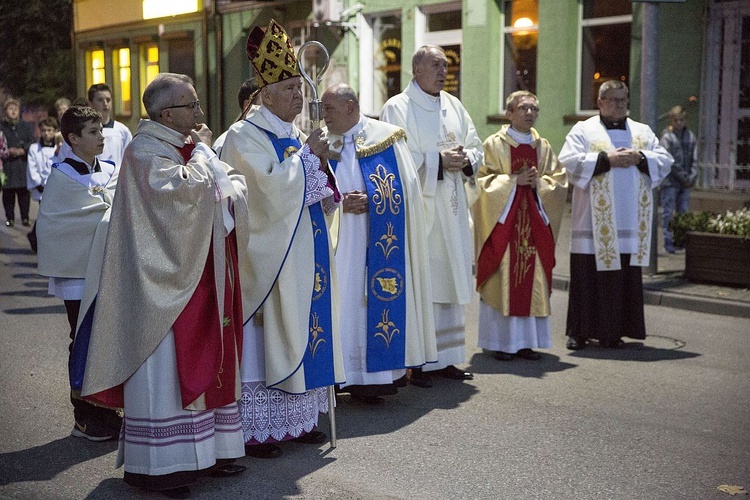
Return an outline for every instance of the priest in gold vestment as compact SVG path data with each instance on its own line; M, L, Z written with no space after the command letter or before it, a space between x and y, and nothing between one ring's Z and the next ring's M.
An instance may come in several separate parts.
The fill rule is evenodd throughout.
M567 190L565 169L558 162L549 143L532 128L538 116L539 104L535 95L527 91L517 91L508 96L506 103L506 116L512 121L484 141L484 160L477 177L479 196L474 208L475 238L477 257L477 288L481 296L478 339L479 347L492 351L497 359L509 361L516 357L534 360L540 356L533 348L551 348L550 310L551 276L554 260L555 239L559 228Z

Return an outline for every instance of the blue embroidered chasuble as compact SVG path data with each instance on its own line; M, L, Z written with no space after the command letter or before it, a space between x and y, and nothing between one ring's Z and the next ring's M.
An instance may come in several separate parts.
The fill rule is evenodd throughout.
M358 160L366 186L369 204L369 232L367 256L367 336L366 359L368 372L374 372L401 369L405 368L406 303L405 282L406 276L405 237L405 214L402 185L393 146L384 151Z
M302 360L307 390L335 384L333 357L332 323L329 242L325 217L320 201L308 207L311 221L314 244L315 275L312 285L312 296L309 325L308 345ZM298 138L279 138L271 132L258 127L266 133L273 145L280 163L302 147Z

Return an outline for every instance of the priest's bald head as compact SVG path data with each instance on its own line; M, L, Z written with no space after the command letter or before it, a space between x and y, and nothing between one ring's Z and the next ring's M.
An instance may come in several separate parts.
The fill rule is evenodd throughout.
M323 95L321 99L323 106L323 117L329 132L341 135L353 127L359 122L360 116L360 110L358 98L356 93L349 85L343 84L339 84L328 88Z

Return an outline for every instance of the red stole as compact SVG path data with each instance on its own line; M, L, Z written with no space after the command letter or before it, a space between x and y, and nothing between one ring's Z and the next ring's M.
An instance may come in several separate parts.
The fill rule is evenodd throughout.
M196 289L186 306L173 325L179 379L183 406L187 406L205 392L206 409L217 408L236 401L235 388L237 361L241 358L243 333L243 318L235 233L233 230L226 239L226 271L223 320L221 325L217 321L218 298L216 294L212 244L209 250L206 266Z
M195 143L186 143L181 147L177 148L181 155L186 165L191 158L193 150L195 149Z
M514 199L504 224L497 224L483 246L477 264L477 286L479 287L497 271L507 248L510 244L509 311L510 316L529 316L534 282L536 256L537 254L544 269L549 289L551 290L552 270L554 266L554 239L550 228L539 213L535 193L531 186L517 186ZM511 149L511 173L516 174L523 169L538 165L536 149L527 144L522 144Z

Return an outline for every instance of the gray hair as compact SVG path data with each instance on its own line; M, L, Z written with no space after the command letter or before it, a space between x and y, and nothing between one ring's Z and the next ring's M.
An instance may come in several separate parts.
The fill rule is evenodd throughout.
M608 91L613 90L621 90L623 89L627 92L629 92L626 84L620 80L613 79L606 81L599 87L598 94L598 99L604 99Z
M143 95L143 103L148 115L150 119L157 120L160 116L163 109L170 106L172 97L171 93L173 85L181 83L186 83L192 86L195 85L193 81L188 75L173 73L159 73L154 79L146 88Z
M428 53L432 50L437 50L445 55L445 52L443 48L439 46L435 45L424 45L419 48L414 54L412 58L412 71L414 71L414 68L419 65Z

